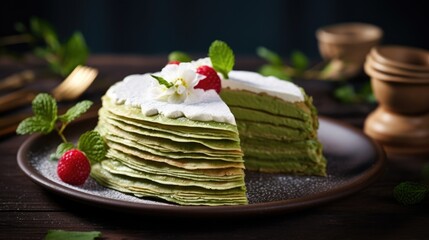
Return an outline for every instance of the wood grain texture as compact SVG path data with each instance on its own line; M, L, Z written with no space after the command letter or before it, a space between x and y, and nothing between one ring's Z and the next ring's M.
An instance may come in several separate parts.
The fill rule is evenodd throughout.
M410 239L429 239L429 199L416 206L403 206L395 202L392 196L392 188L402 180L418 180L420 168L426 159L420 160L413 158L397 161L389 159L385 172L375 183L353 195L321 206L292 213L257 218L212 220L208 219L182 219L175 216L168 218L157 218L114 212L89 206L69 200L47 191L35 184L21 172L16 162L16 152L27 136L9 136L0 138L0 239L42 239L49 229L57 229L83 231L97 230L102 232L102 239L185 239L189 240L210 239ZM133 57L95 56L89 62L99 68L104 82L97 83L87 97L97 99L113 81L128 73L143 72L156 69L163 64L163 58ZM324 111L331 112L330 116L340 118L356 126L361 127L365 118L365 112L344 111L340 109L336 117L335 113L338 106L331 105L326 95L319 93L316 104L323 104ZM247 60L247 70L255 66L255 61ZM5 69L0 60L0 72ZM15 65L5 65L11 67Z

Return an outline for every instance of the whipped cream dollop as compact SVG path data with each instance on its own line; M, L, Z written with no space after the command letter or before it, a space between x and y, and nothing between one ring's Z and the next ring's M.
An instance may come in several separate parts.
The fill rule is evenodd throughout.
M231 71L229 74L229 79L222 80L222 88L229 88L233 90L245 90L250 92L259 93L265 93L271 96L274 96L289 102L300 102L304 101L304 95L300 88L296 85L290 82L282 80L272 76L267 77L255 72L245 71Z
M159 82L149 74L133 75L128 76L123 80L111 86L107 92L107 96L117 104L123 104L141 108L142 113L147 116L151 116L161 114L169 118L174 118L185 117L192 120L201 121L208 121L223 122L235 125L235 119L228 107L221 99L215 90L192 89L190 94L187 94L185 98L175 102L177 96L173 97L172 101L165 100L165 96L159 93ZM161 73L155 73L152 75L158 75Z

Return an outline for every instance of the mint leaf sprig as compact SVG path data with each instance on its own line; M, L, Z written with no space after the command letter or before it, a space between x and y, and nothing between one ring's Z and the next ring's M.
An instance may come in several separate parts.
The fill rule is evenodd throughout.
M105 143L103 139L100 134L96 131L94 130L90 130L81 135L78 141L77 145L77 149L80 150L85 153L91 163L93 163L101 161L105 156L107 152L107 148Z
M55 127L55 123L57 119L57 112L58 110L56 101L50 95L42 93L36 96L32 103L32 109L34 114L35 115L22 121L19 125L16 131L17 133L22 135L25 134L39 133L46 134L50 133Z
M76 148L74 144L68 141L64 134L64 131L69 124L87 111L93 104L91 101L86 100L79 102L70 108L63 115L58 115L58 109L56 100L50 95L46 93L39 93L32 102L32 108L34 115L22 121L18 126L16 131L19 135L38 133L47 134L55 130L61 138L62 142L57 148L55 153L51 155L51 160L57 160L67 151L71 149ZM107 149L102 138L98 132L91 130L80 136L77 146L77 148L85 153L91 162L100 161L105 156Z
M224 42L219 40L215 40L211 45L209 48L209 52L208 54L212 63L213 68L218 72L222 74L225 79L229 79L228 74L233 68L235 64L235 57L233 52L231 48Z
M100 161L106 156L107 148L101 136L96 130L91 130L86 132L80 136L76 146L70 142L64 142L59 145L54 153L51 154L50 159L52 160L56 160L60 159L63 154L69 150L73 149L77 149L85 153L89 161L93 164Z
M58 116L58 108L56 100L50 95L46 93L39 93L32 102L32 109L34 116L28 118L22 121L18 126L16 132L21 135L27 134L38 133L47 134L51 132L55 129L57 131L63 142L68 142L63 133L67 125L73 120L80 116L87 111L92 104L92 102L87 100L78 103L67 111L65 114ZM59 121L62 126L57 127Z

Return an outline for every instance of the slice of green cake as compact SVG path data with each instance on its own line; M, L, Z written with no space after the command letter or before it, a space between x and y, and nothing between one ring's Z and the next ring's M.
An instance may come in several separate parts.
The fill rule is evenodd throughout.
M292 83L280 80L274 77L265 77L257 73L244 71L233 71L229 73L230 78L222 82L223 88L220 94L222 98L231 110L235 117L240 135L241 144L245 157L246 169L264 172L275 172L326 176L326 160L322 154L322 147L317 138L318 121L317 112L312 103L312 99L306 95L302 89Z
M98 130L105 140L109 148L106 159L92 166L91 176L101 184L114 189L140 197L156 198L184 205L234 205L247 203L246 190L244 178L244 164L238 132L234 117L226 105L214 90L189 89L183 101L160 100L159 95L168 94L174 97L180 97L177 92L165 93L170 90L164 87L150 74L129 76L111 87L102 99L102 107L99 112ZM167 67L179 72L184 71L182 79L193 74L185 71L193 66L182 64ZM198 80L198 75L194 73L193 79ZM182 86L196 83L184 82Z

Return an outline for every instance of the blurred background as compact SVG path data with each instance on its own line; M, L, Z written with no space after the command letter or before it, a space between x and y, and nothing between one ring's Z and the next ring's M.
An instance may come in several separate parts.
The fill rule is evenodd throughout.
M213 1L191 0L144 0L140 1L126 0L117 1L109 0L76 0L72 1L40 0L36 1L10 0L2 5L0 17L1 24L0 36L15 34L14 23L19 22L27 23L30 17L37 16L50 22L56 29L61 39L65 39L77 30L82 32L92 53L137 54L162 54L177 50L193 53L206 53L209 44L215 39L227 41L238 55L255 55L255 49L259 46L265 46L287 57L293 50L299 50L312 58L319 58L315 32L317 28L334 23L355 21L376 24L384 30L383 43L406 45L429 49L429 33L427 26L429 22L429 1L382 1L366 0L352 1L330 0L301 0L297 1L279 0L221 0Z

